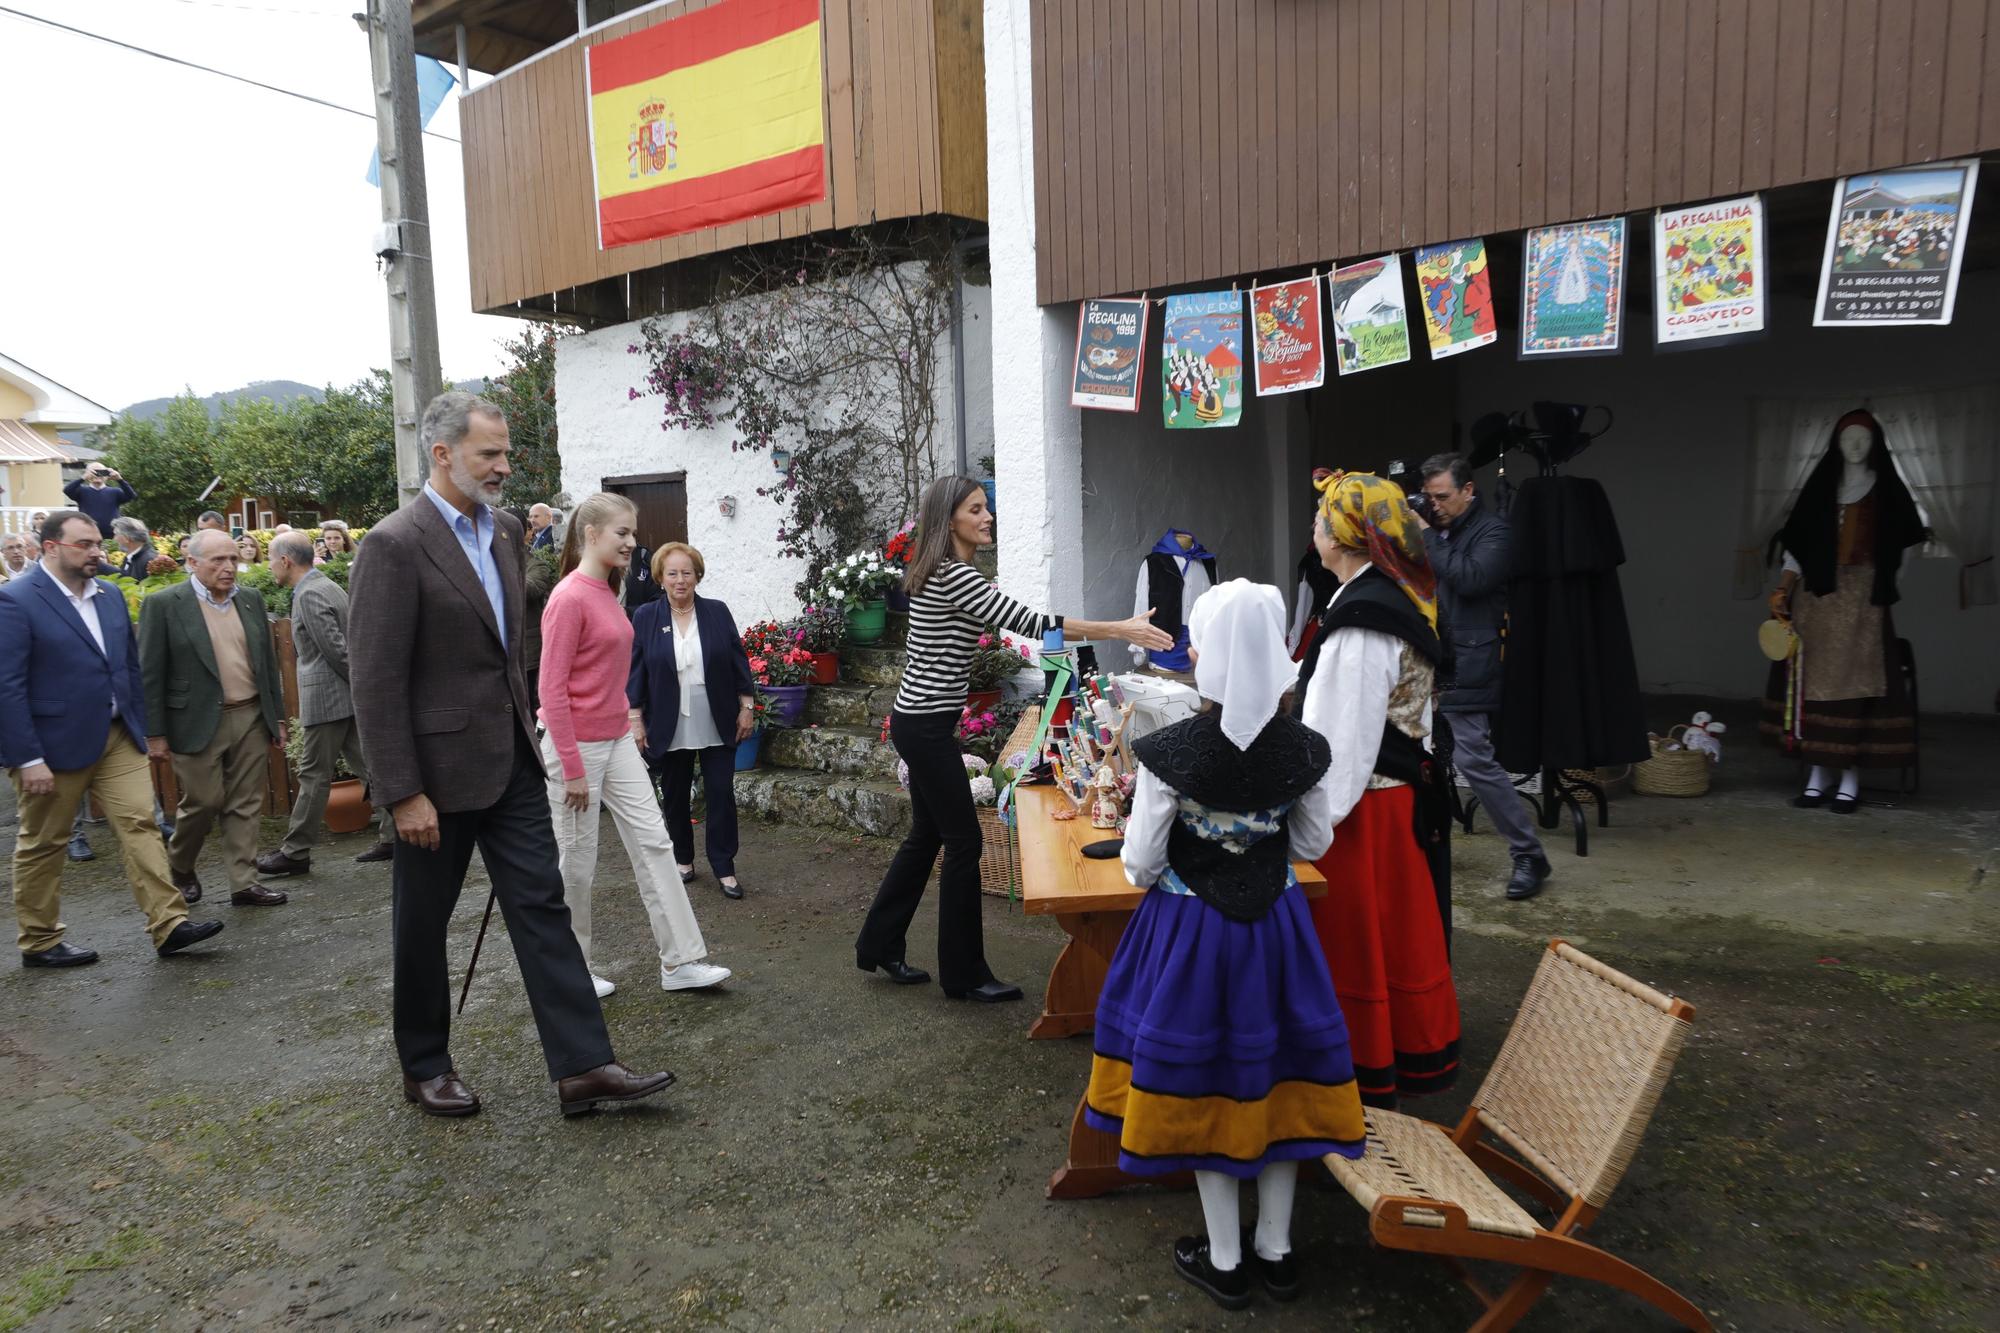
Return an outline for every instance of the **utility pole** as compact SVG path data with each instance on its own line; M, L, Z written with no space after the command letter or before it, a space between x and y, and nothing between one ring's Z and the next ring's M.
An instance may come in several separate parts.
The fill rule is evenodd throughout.
M369 38L378 133L381 203L386 242L377 249L386 266L398 491L401 504L408 505L420 494L428 473L419 442L419 420L426 405L442 390L432 254L415 66L411 0L367 0L366 26Z

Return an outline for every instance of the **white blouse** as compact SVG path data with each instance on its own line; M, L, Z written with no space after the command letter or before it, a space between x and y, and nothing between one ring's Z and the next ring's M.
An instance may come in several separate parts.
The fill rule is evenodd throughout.
M1168 836L1178 813L1180 795L1150 770L1140 765L1137 774L1121 859L1128 881L1136 887L1151 887L1168 868ZM1338 766L1331 766L1320 781L1297 799L1288 813L1289 853L1291 861L1314 861L1325 854L1333 839L1333 785Z
M1390 699L1401 676L1403 641L1382 631L1347 626L1327 636L1320 647L1318 662L1307 688L1302 720L1327 739L1334 755L1330 769L1333 826L1343 822L1367 790L1380 754ZM1353 584L1350 578L1341 591Z
M705 679L702 656L702 646L698 625L698 616L693 616L686 632L681 632L678 625L673 626L676 666L679 683L679 710L681 718L691 717L693 704L698 694L705 696ZM672 624L672 612L670 607L669 619Z

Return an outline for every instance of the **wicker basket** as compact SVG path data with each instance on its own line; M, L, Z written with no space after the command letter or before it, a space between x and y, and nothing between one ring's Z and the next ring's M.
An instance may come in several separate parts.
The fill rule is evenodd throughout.
M1040 721L1042 706L1037 702L1026 707L1013 730L997 751L997 762L1004 763L1015 753L1025 751L1032 741Z
M1672 797L1694 797L1706 794L1710 787L1712 766L1709 756L1701 751L1687 750L1671 751L1664 748L1687 730L1686 724L1675 726L1666 736L1649 734L1652 757L1633 765L1633 787L1640 793Z
M982 893L1010 899L1019 890L1019 871L1014 839L1015 830L1004 822L998 810L991 806L975 806L983 844L980 862L980 885Z

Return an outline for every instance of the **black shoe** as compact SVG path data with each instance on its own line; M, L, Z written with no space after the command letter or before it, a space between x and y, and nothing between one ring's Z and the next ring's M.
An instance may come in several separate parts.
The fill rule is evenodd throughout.
M947 997L953 999L968 999L983 1003L997 1003L1022 1000L1023 994L1018 986L996 980L992 980L969 990L944 990Z
M1839 814L1850 815L1856 812L1861 803L1859 797L1842 794L1834 797L1830 804L1831 812Z
M1545 856L1520 854L1513 858L1513 873L1506 891L1506 897L1510 900L1525 900L1538 894L1545 883L1552 875L1552 867Z
M214 920L202 921L184 920L171 932L166 941L159 945L156 952L163 958L170 956L208 939L221 932L224 927L224 922Z
M928 973L920 969L912 967L901 961L873 962L857 958L857 966L866 973L879 970L897 985L915 985L928 983L931 979Z
M1203 1291L1224 1309L1239 1310L1247 1307L1251 1300L1247 1265L1240 1263L1235 1269L1225 1272L1216 1270L1211 1262L1209 1241L1204 1237L1180 1237L1173 1246L1173 1260L1176 1271L1185 1279Z
M292 857L279 848L256 856L254 862L255 868L262 875L274 877L309 874L311 869L310 856Z
M683 885L691 884L699 881L700 875L698 871L691 866L680 872Z
M718 886L725 897L734 900L743 899L744 891L740 881L733 884L718 879Z
M1806 809L1817 808L1827 803L1829 793L1810 787L1791 800L1791 805L1797 808Z
M203 895L202 885L197 875L191 872L184 876L177 874L172 875L173 886L181 892L186 903L192 905L199 902Z
M67 852L68 860L72 862L87 862L95 859L95 854L87 839L82 833L78 832L69 840Z
M32 968L62 968L83 966L97 963L99 956L96 951L76 947L60 942L48 949L35 952L22 952L22 966Z
M385 840L379 842L363 853L354 858L357 863L375 863L393 860L394 845L392 841Z
M1292 1255L1288 1253L1276 1260L1266 1260L1257 1254L1254 1247L1254 1228L1246 1225L1242 1230L1241 1252L1244 1266L1253 1272L1269 1297L1280 1302L1290 1302L1300 1294L1297 1267Z

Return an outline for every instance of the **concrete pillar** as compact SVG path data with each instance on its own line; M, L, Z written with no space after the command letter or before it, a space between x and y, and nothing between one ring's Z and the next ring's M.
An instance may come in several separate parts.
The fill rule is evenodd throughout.
M1040 609L1069 614L1081 613L1082 427L1080 411L1069 405L1069 370L1074 351L1076 311L1072 305L1043 310L1036 301L1035 259L1034 138L1029 14L1017 0L986 0L984 7L993 339L994 445L1000 585L1010 595Z

